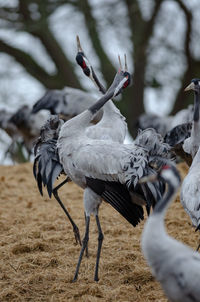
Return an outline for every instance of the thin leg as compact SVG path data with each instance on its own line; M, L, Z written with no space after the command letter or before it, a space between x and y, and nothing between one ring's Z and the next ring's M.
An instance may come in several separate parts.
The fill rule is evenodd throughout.
M53 190L53 194L55 198L58 202L64 211L70 221L70 222L72 225L75 238L76 242L77 245L79 243L81 246L82 244L81 242L79 230L77 226L74 222L64 205L60 199L58 195L58 189L64 185L64 184L68 182L68 178L65 179L65 180L56 187Z
M85 251L85 255L88 259L89 257L88 245L88 241L86 247ZM85 225L86 223L86 213L85 215Z
M86 225L85 234L84 238L82 242L82 246L79 257L75 273L73 281L74 283L77 280L80 266L82 259L84 251L86 248L89 238L89 231L90 217L88 216L86 216Z
M198 246L196 250L198 253L200 246L200 239L199 242Z
M200 231L200 225L199 223L195 230L196 233L199 229ZM200 246L200 242L199 240L199 244L196 250L197 252L199 250Z
M98 229L98 235L99 233L98 240L98 247L97 254L96 263L95 272L94 281L99 281L98 274L99 265L101 250L104 237L101 227L98 215L96 215L96 221Z

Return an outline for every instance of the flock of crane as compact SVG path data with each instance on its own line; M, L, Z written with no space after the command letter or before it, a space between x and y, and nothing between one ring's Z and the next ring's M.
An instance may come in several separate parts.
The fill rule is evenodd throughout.
M99 280L98 271L102 245L104 236L102 230L98 213L99 207L103 201L107 202L135 227L144 219L144 208L149 216L144 227L141 244L143 253L155 277L161 284L170 301L200 301L200 290L198 286L198 277L200 277L200 256L198 252L172 238L165 232L164 217L168 206L181 186L181 202L196 229L200 230L200 171L199 167L200 159L200 128L199 113L200 91L200 79L193 79L186 90L194 90L194 106L190 106L180 112L174 117L169 117L161 120L157 117L144 115L139 119L138 124L141 129L132 144L124 144L127 127L126 120L111 100L121 93L130 84L130 75L127 68L126 57L123 68L119 57L120 67L110 87L106 90L99 80L92 66L83 51L78 36L77 38L78 52L76 58L85 75L92 80L102 95L96 102L90 95L77 89L67 87L62 90L56 90L48 91L31 109L25 106L12 116L3 115L0 126L14 139L19 133L23 134L25 146L31 151L31 145L35 139L33 172L40 192L46 187L50 197L54 196L66 214L72 226L76 242L80 244L81 248L73 280L77 280L84 252L88 255L88 245L91 213L95 216L98 232L98 242L94 278L95 282ZM60 198L58 193L59 189L69 181L73 181L84 190L83 198L85 217L85 235L81 241L79 230ZM190 167L189 171L182 184L175 163L176 159L181 157ZM63 173L67 178L56 187L55 180ZM41 117L43 108L47 110L53 115L47 118Z

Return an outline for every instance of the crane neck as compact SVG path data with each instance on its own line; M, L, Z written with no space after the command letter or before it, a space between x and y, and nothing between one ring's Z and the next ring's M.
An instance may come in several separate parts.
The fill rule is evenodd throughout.
M195 123L196 121L196 124L199 120L199 91L195 91L194 106L194 112L193 119Z
M192 145L196 146L195 150L196 148L197 149L200 143L200 128L199 111L199 107L200 103L199 96L199 89L197 90L195 90L194 101L194 107L193 120L193 124L191 134L191 141ZM198 151L196 149L195 153Z
M92 114L92 116L96 116L95 115L104 105L109 99L111 99L113 95L113 91L108 91L105 95L100 98L95 104L88 108L90 109L88 109Z
M169 183L168 184L168 190L165 194L163 198L159 201L157 203L154 209L153 214L160 214L165 215L165 213L169 205L172 201L177 191L177 188L173 186Z
M91 66L92 78L91 77L92 80L95 84L101 93L104 94L106 93L106 91L105 87L101 84L94 71L92 67Z
M198 147L198 150L196 154L193 159L192 164L190 168L191 169L196 166L197 168L200 163L200 147Z

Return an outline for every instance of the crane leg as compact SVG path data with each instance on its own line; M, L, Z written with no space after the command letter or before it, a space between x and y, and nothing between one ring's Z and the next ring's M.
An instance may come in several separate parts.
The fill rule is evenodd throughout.
M200 246L200 239L199 242L198 246L196 250L198 253Z
M82 242L82 246L79 257L76 269L73 280L74 283L77 280L80 266L82 260L83 254L87 246L89 239L89 228L90 220L90 216L86 216L86 222L85 235Z
M53 194L56 200L57 200L61 207L63 209L69 220L72 225L75 238L76 242L77 245L79 243L81 245L82 245L80 235L79 230L77 226L74 222L64 205L60 199L58 193L58 189L64 185L64 184L68 182L68 178L65 179L65 180L56 187L53 190Z
M96 221L98 229L98 247L97 254L96 263L95 272L94 281L99 281L98 274L99 265L101 250L104 237L101 227L98 215L96 215Z
M88 241L85 249L85 255L88 259L89 257L88 245ZM85 213L85 225L86 223L86 217L87 217Z

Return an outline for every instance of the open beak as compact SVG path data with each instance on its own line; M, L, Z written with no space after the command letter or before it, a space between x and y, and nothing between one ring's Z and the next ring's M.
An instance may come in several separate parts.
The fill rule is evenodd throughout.
M195 88L195 86L193 82L189 84L184 90L185 91L194 90Z
M142 184L148 182L155 182L157 179L157 175L153 174L154 175L149 175L141 178L140 180L139 178L139 183Z

